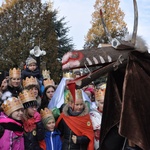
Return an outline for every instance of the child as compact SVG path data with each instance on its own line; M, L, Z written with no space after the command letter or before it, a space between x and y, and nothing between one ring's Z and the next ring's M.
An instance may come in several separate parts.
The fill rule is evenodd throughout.
M23 133L23 129L22 120L21 122L23 115L23 107L22 103L19 98L13 97L11 97L9 98L3 102L2 107L2 108L4 112L5 113L1 112L0 119L0 125L2 130L3 128L3 133L1 129L0 146L0 150L24 150L24 142Z
M31 76L30 78L26 77L26 79L22 81L23 85L23 88L29 90L31 90L34 94L37 101L38 107L38 109L41 105L41 99L40 95L41 95L40 91L40 87L36 77Z
M24 115L23 121L24 131L25 149L26 150L45 150L45 143L43 143L44 139L44 129L43 125L41 121L41 117L39 113L37 111L37 101L35 97L34 93L28 90L23 90L22 93L19 94L20 99L21 99L25 110Z
M92 125L89 114L89 109L85 102L84 102L82 94L82 90L75 90L75 97L71 99L70 97L70 101L64 106L63 111L59 117L56 123L56 125L61 132L61 134L63 137L63 139L62 150L67 150L68 148L71 150L81 150L79 149L86 150L93 150L94 148L94 134Z
M26 61L26 69L22 71L21 77L22 79L26 79L26 77L30 78L31 76L36 77L41 83L42 81L42 76L39 69L38 69L36 60L34 59L30 56L29 56Z
M62 148L62 144L60 136L60 130L59 132L56 128L55 130L55 120L53 115L51 111L47 108L43 109L45 110L41 109L40 113L42 118L42 121L44 125L45 131L45 138L46 146L46 150L61 150Z

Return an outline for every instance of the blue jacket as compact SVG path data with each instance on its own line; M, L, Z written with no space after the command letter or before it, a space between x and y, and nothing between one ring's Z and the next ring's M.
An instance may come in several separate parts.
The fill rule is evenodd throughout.
M45 134L46 150L62 150L62 142L60 136L60 131L56 129L52 132L50 131L46 131Z

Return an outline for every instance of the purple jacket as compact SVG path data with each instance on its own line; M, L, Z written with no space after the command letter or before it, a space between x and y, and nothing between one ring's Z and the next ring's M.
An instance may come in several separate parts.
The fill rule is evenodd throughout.
M7 118L2 118L7 116L5 116L1 115L0 118L0 125L4 127L5 131L4 129L4 133L3 135L0 139L0 150L24 150L24 143L23 132L21 128L22 128L22 125L18 122L16 122L16 121L12 119L7 117ZM19 130L17 131L12 131L14 130Z

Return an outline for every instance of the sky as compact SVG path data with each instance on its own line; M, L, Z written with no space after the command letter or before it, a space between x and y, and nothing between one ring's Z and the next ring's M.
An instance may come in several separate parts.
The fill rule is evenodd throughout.
M72 38L73 42L75 46L75 49L82 49L85 42L84 40L86 35L91 27L92 26L91 22L92 18L92 14L94 11L94 5L96 0L50 0L54 2L53 8L58 10L58 15L60 18L65 17L65 22L67 22L67 27L70 27L70 30L68 34L68 37ZM149 50L150 52L150 37L149 39L150 31L150 0L137 0L139 17L138 26L138 35L142 37L146 42L148 44ZM120 7L125 14L125 16L124 20L127 24L128 29L130 34L132 34L134 21L133 18L133 1L131 0L120 0ZM49 1L49 0L41 0L44 2ZM5 0L0 0L0 5L2 1L4 1Z

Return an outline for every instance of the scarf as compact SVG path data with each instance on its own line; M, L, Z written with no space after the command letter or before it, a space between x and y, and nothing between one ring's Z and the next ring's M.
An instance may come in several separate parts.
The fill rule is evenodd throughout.
M88 150L90 150L94 149L94 134L92 125L89 114L88 114L84 116L76 116L78 117L71 116L67 116L63 113L62 112L56 123L56 125L57 127L62 118L65 122L74 133L78 136L87 136L90 140L88 147Z
M30 132L33 131L36 127L35 119L33 118L29 118L31 119L23 120L24 131L25 130L26 132Z

